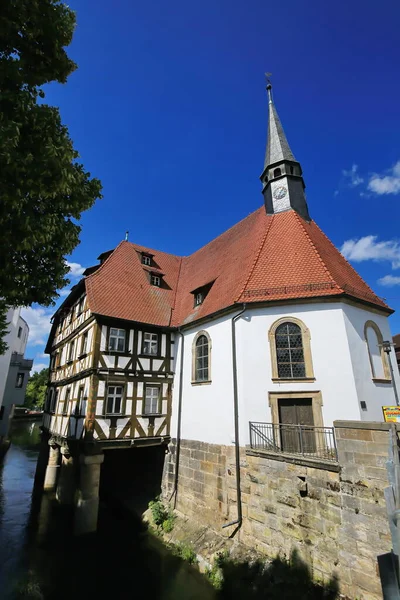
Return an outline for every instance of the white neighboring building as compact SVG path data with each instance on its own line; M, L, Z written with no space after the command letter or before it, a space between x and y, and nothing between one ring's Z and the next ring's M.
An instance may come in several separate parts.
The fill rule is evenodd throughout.
M21 308L9 308L7 315L8 332L4 339L8 347L4 355L0 355L0 453L3 445L7 443L9 427L13 412L14 405L19 405L24 403L26 387L33 361L24 358L29 332L29 327L25 320L20 316Z

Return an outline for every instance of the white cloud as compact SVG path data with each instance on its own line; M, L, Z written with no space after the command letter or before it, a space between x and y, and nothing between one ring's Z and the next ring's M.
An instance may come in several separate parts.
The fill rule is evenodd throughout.
M351 187L355 187L363 183L364 182L364 178L359 175L358 170L358 165L354 164L353 164L350 170L342 170L342 174L347 178L349 178L349 183Z
M85 267L78 263L66 261L66 263L70 270L69 272L71 276L71 277L76 278L80 277L83 273L85 271Z
M398 285L400 285L400 277L398 276L386 275L378 280L378 284L383 285L381 286L392 287Z
M68 296L71 290L69 289L63 289L59 291L59 293L61 297L65 297Z
M54 310L40 307L25 307L27 308L22 308L21 315L27 322L29 326L29 334L28 343L34 346L45 345L51 328L50 320Z
M400 245L398 241L392 240L377 242L377 236L370 235L357 239L351 239L344 242L341 249L341 253L349 260L356 262L371 260L375 262L387 261L391 262L392 269L400 268Z
M376 194L381 195L392 194L396 194L400 193L400 161L398 161L392 168L388 170L386 175L373 174L370 178L368 184L368 189Z
M30 373L30 375L33 375L33 373L41 371L43 369L48 368L49 364L47 363L36 363L36 361L34 361L32 369Z

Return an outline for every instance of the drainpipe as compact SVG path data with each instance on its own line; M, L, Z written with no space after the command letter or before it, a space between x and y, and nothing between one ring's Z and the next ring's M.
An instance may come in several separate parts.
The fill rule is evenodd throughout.
M179 329L178 331L181 337L181 359L180 363L179 384L178 409L177 439L176 446L175 470L174 487L171 495L169 499L170 502L175 495L174 502L174 510L176 506L177 496L178 476L179 470L180 452L181 438L181 427L182 405L183 383L183 375L184 353L184 335Z
M232 358L233 380L234 418L235 446L236 480L237 504L237 519L222 526L223 529L236 524L240 529L242 522L242 509L240 483L240 457L239 434L239 420L238 397L237 367L236 344L236 335L235 324L236 322L246 310L246 305L244 302L242 310L231 319L232 335Z

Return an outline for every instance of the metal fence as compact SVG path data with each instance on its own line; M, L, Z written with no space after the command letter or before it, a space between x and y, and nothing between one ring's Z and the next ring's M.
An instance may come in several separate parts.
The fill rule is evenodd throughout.
M308 426L304 425L275 424L268 423L250 422L250 445L252 449L259 450L266 450L270 452L295 454L337 462L337 452L334 428Z

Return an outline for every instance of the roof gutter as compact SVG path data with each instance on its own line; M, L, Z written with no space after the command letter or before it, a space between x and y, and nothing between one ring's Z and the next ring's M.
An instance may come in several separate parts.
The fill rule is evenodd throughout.
M183 382L184 349L184 336L179 327L177 332L181 337L181 358L180 362L179 383L178 406L178 414L177 433L176 444L175 465L175 469L174 486L169 500L170 502L174 496L174 509L176 508L177 498L177 493L179 473L180 454L181 442L181 433L182 411Z
M231 318L232 343L232 354L233 388L234 412L235 453L236 475L237 514L237 519L228 523L223 525L222 528L226 528L236 524L238 529L242 526L242 508L240 482L240 456L239 433L239 419L238 396L237 363L236 340L236 333L235 324L238 319L242 316L246 309L246 304L244 303L241 311Z

